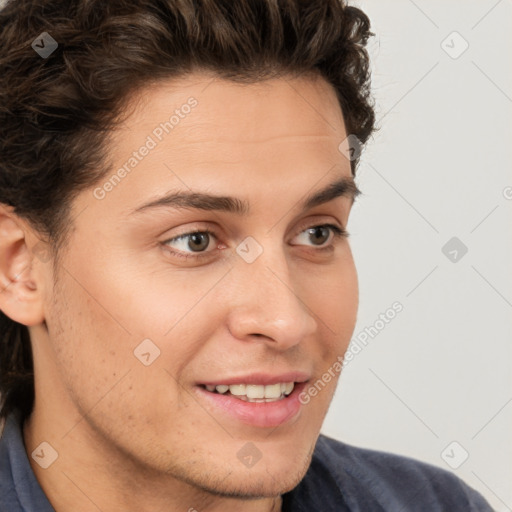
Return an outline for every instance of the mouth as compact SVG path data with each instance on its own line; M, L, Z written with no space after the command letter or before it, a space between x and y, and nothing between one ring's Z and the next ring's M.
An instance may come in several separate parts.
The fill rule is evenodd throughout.
M214 415L226 418L231 422L239 422L253 426L262 427L275 427L294 423L300 415L303 405L299 400L299 396L309 380L309 375L293 373L277 377L257 375L232 379L221 382L212 382L199 384L195 386L196 393L206 406Z
M232 397L246 402L257 403L263 403L276 402L284 399L292 393L295 387L295 382L291 381L265 385L251 384L247 384L243 383L230 385L226 384L214 385L205 385L203 386L208 392Z

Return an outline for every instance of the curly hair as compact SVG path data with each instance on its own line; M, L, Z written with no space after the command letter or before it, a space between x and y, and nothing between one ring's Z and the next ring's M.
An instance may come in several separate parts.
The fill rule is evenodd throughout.
M373 36L367 14L341 0L150 0L11 0L0 12L0 203L13 207L14 213L25 219L47 238L55 256L66 239L72 223L69 217L71 203L78 193L92 186L108 173L108 134L122 119L123 107L130 94L159 81L182 77L195 70L213 71L216 76L238 82L253 83L271 78L312 73L323 76L335 89L348 134L354 134L363 146L374 131L375 116L370 87L369 57L366 48L368 37ZM25 417L31 413L34 400L33 362L28 329L0 312L0 419L18 408ZM46 32L59 44L52 54L42 58L32 46ZM356 158L351 163L354 176L358 162Z

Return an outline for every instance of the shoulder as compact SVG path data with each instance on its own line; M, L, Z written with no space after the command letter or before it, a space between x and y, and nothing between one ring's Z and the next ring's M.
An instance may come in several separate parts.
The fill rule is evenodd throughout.
M30 465L23 441L21 416L17 413L10 415L0 426L0 512L54 512L38 483Z
M14 510L12 511L22 510L16 496L12 474L13 470L12 452L11 449L15 435L11 432L14 426L14 422L12 418L6 421L4 417L0 421L0 510Z
M492 512L492 508L481 495L448 470L405 456L354 446L320 434L315 448L310 467L305 477L296 490L296 495L305 493L300 500L307 500L306 495L320 495L324 501L331 501L329 510L372 510L385 511L410 510L430 512L450 510L452 512ZM339 508L342 502L345 508Z

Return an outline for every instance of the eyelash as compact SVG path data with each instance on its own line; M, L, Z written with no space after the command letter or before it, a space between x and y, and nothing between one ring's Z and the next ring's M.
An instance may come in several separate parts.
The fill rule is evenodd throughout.
M178 236L167 240L163 242L165 250L174 256L185 259L199 259L210 256L211 251L194 253L184 253L180 251L175 251L169 248L166 244L196 234L207 234L216 238L217 238L214 232L208 229L202 229L182 234ZM330 245L316 249L316 252L332 251L334 244L334 242L349 237L349 233L345 229L333 224L321 224L319 225L314 225L303 230L298 233L299 234L314 228L321 227L330 228L334 234L334 238Z

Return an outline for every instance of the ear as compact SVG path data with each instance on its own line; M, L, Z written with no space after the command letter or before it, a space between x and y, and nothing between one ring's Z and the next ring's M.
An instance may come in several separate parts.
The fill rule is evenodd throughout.
M44 313L42 295L42 279L41 264L48 258L34 257L38 254L45 254L42 248L42 242L37 243L38 239L25 221L13 213L13 208L0 203L0 309L3 313L14 321L27 326L34 326L44 322Z

